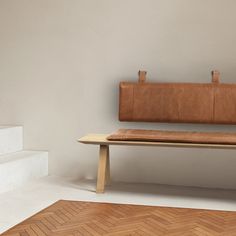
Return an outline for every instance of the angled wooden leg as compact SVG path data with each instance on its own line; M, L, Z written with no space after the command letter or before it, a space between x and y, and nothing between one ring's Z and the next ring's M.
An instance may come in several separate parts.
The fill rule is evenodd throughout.
M109 150L109 146L107 145L100 145L99 160L98 170L97 177L97 187L96 192L99 193L103 193L104 191L105 186L106 178L108 178L106 173L109 172L106 170L110 167L106 167L108 166Z
M107 158L106 169L105 184L105 185L109 185L110 183L110 159L109 146L107 146Z

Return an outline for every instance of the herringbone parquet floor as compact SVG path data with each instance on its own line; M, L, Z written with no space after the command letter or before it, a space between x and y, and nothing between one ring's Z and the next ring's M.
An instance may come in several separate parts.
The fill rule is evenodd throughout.
M61 200L2 234L4 236L43 236L47 235L54 236L97 236L101 235L106 236L141 236L157 236L162 235L177 236L208 236L212 235L231 236L236 236L236 212L217 211L161 207L143 206L119 204L97 203L88 202L68 201Z

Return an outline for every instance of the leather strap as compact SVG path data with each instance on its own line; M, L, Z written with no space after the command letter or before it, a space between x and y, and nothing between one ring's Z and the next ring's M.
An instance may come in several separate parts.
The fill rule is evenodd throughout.
M220 72L216 70L212 71L212 83L214 83L218 84L220 81Z
M139 78L139 83L144 83L146 80L146 76L147 72L145 71L140 71L138 72Z

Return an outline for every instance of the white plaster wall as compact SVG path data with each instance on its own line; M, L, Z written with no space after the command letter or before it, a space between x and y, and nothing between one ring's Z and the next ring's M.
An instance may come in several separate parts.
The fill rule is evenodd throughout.
M16 124L24 126L24 135L25 149L35 149L50 150L49 172L55 175L92 178L96 177L97 157L98 149L94 146L78 144L75 140L84 134L93 132L104 133L111 132L120 127L166 129L211 130L236 130L235 126L184 125L172 124L120 123L117 118L118 106L118 84L121 79L135 81L138 69L147 69L150 81L197 82L209 82L211 69L220 69L224 82L236 82L236 32L235 28L236 18L236 0L34 0L0 0L0 124ZM236 151L223 150L148 148L116 147L111 149L111 158L112 176L114 180L133 182L151 182L186 185L236 188Z

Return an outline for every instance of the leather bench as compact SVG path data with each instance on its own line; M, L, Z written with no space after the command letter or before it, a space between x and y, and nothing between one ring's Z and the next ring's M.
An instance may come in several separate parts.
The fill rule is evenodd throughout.
M236 124L236 84L228 84L220 83L220 75L218 71L212 71L212 83L146 83L146 71L139 71L139 83L131 82L121 82L119 89L119 120L130 122L156 122L218 124ZM110 180L110 172L109 145L128 145L151 146L186 147L213 148L223 148L236 149L236 133L224 132L201 132L179 131L146 130L121 129L110 135L105 135L93 134L83 137L78 141L87 144L94 144L100 146L97 186L97 193L103 193L105 186Z

